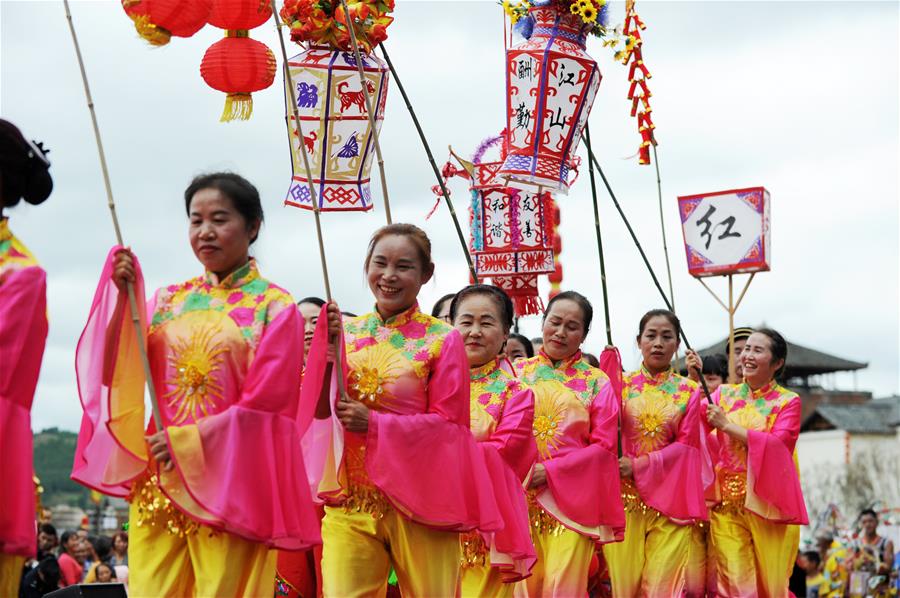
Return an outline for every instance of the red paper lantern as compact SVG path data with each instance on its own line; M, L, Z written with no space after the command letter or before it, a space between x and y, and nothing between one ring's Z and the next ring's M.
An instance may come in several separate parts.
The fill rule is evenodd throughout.
M226 37L212 45L206 52L200 66L201 76L210 87L228 94L222 116L220 120L224 122L236 119L247 120L252 113L252 98L251 93L268 87L273 83L276 70L276 61L273 53L265 44L247 37L247 31L229 31Z
M205 25L210 14L211 6L211 0L122 0L122 6L126 13L133 21L138 34L152 45L160 46L168 43L171 36L182 37L190 37L198 31Z
M271 3L267 0L212 0L212 8L208 16L208 22L215 27L227 30L247 30L255 28L265 23L272 15Z

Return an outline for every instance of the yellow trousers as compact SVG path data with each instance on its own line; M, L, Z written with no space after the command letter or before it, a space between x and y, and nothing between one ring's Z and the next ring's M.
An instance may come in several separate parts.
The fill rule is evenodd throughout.
M0 597L12 596L13 597L18 596L22 573L25 561L25 557L6 553L0 553Z
M137 506L133 503L130 508L129 545L129 597L134 598L190 597L203 598L225 597L270 598L273 593L276 553L262 544L249 541L234 535L200 525L184 534L172 534L162 521L144 522L138 525Z
M461 598L512 598L514 583L503 583L502 578L498 570L488 565L481 566L465 567L461 569Z
M391 566L395 568L402 596L406 598L442 598L455 595L457 591L460 553L459 534L435 530L407 520L389 506L378 517L366 512L326 506L322 527L323 546L322 563L323 597L346 598L384 596Z
M744 509L731 509L712 510L709 543L709 547L713 552L717 575L718 596L725 598L785 598L788 594L788 584L799 546L799 526L770 522Z
M586 595L588 574L594 547L593 539L558 525L554 529L538 531L532 526L532 537L537 557L531 576L515 584L514 595L518 598L580 598Z
M715 567L711 565L712 554L708 549L708 542L709 522L700 522L691 526L691 539L685 577L685 598L704 598L707 594L707 589L715 589Z
M651 509L637 509L626 511L626 528L624 541L603 545L603 552L610 574L613 596L624 597L667 598L681 595L684 588L686 567L691 536L691 526L678 525Z

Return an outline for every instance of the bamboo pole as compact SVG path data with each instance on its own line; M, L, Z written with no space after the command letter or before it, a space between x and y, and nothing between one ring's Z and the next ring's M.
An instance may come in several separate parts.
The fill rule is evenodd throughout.
M309 161L309 157L305 146L301 120L299 114L294 86L285 45L281 29L282 25L277 8L275 0L271 0L272 8L282 56L285 81L288 88L299 146L303 161L313 212L326 297L329 304L333 302L321 224L320 209L313 181L313 175ZM345 394L340 347L335 346L335 362L334 363L339 393L342 398ZM289 130L289 141L293 142Z
M88 108L91 118L107 199L107 203L118 245L125 247L118 219L106 160L97 118L83 59L69 6L68 0L63 0L64 7L78 62ZM141 322L133 283L129 281L126 285L132 322L138 341L138 346L151 404L152 414L157 432L164 430L154 383L147 353L144 332Z
M474 282L478 284L478 277L456 213L448 190L434 159L432 152L407 94L401 82L383 43L379 45L391 73L404 101L424 148L430 164L435 175L454 224L457 235L465 256L470 273Z
M366 107L371 133L374 142L382 189L386 220L387 224L392 224L392 219L384 163L379 139L380 135L376 123L371 97L367 87L362 59L353 25L346 0L340 0L345 16L345 23L348 29L356 63Z
M607 346L613 346L610 317L606 273L601 232L594 169L593 163L589 161L589 176L591 189L593 208L596 235L601 275L601 282L604 304L604 311L606 326ZM585 129L585 145L591 153L591 145L589 127L586 122Z
M672 311L675 312L675 304L673 284L669 255L667 244L667 237L665 229L662 193L661 186L661 181L659 165L655 140L651 144L653 155L653 159L655 167L657 180L659 214L664 253L668 278L669 292L670 301L672 306Z
M728 375L730 383L735 383L736 375L736 371L734 359L734 314L733 275L727 274L728 288L728 320L729 324L728 359Z

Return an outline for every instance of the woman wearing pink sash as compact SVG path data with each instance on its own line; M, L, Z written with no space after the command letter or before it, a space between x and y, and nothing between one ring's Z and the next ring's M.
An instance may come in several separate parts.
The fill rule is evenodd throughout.
M271 596L276 549L301 550L319 542L318 524L308 490L296 421L303 348L302 318L289 294L261 276L256 263L248 254L264 218L257 191L248 181L231 173L198 176L185 191L191 247L206 271L203 275L158 289L146 305L140 266L129 250L115 248L110 252L76 356L79 389L84 411L72 478L109 495L125 497L130 501L129 579L132 596ZM158 431L152 421L144 437L144 377L126 291L128 281L134 286L164 429Z

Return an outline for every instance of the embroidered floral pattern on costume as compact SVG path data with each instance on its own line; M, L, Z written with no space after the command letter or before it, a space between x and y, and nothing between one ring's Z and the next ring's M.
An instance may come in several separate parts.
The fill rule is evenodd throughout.
M193 328L189 338L177 338L173 344L173 354L168 358L174 370L174 376L165 382L173 388L161 398L169 400L168 406L178 408L173 416L173 423L177 425L192 417L195 421L201 416L207 416L215 406L216 400L222 398L222 388L214 376L224 361L222 355L228 350L214 338L220 329L198 326Z
M252 348L256 347L267 324L274 320L281 311L293 304L293 300L287 292L260 276L255 260L251 259L247 264L217 283L210 272L185 282L158 289L156 297L156 306L150 325L149 334L180 315L194 311L217 311L226 313L238 326L244 338Z
M361 350L347 356L350 367L348 394L354 399L362 402L370 407L375 405L384 406L389 397L386 393L386 385L395 380L403 370L404 359L401 353L391 346L383 344L368 345Z
M721 385L719 403L729 420L749 430L764 431L771 430L779 413L796 395L773 381L756 391L752 391L746 383L738 385ZM742 471L746 470L747 456L746 445L727 436L725 440L727 451L726 466L730 469Z
M545 384L545 389L536 397L533 430L538 451L542 459L549 459L553 450L558 447L559 442L557 438L564 416L565 407L562 403L566 389L559 383L554 381Z
M557 380L567 389L577 396L579 401L586 407L591 403L604 384L608 381L608 377L600 370L592 367L582 359L582 354L579 350L567 360L553 362L542 350L539 355L525 360L520 360L515 363L515 368L521 380L528 386L532 386L540 382Z
M470 370L470 391L472 399L471 409L479 409L485 412L497 423L502 416L503 409L508 399L523 389L521 382L499 367L499 361L496 359L480 367Z
M27 248L13 235L8 226L8 219L4 218L0 220L0 285L13 272L30 267L38 266L39 264Z
M697 383L679 375L671 369L654 376L642 366L640 370L627 374L623 380L623 403L626 420L625 426L635 449L641 455L660 449L673 441L677 434L678 427L687 407L687 403L697 387Z

